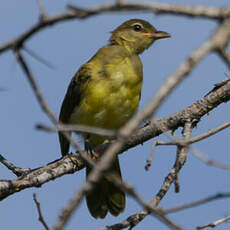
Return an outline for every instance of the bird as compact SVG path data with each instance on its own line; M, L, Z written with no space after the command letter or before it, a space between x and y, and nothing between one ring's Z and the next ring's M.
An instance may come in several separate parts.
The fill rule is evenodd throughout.
M140 19L129 19L112 31L108 44L98 50L94 56L87 62L81 66L72 79L69 85L60 110L59 121L62 124L68 124L83 125L112 130L117 130L123 126L134 116L138 109L141 93L143 78L143 68L139 55L153 44L157 40L170 37L169 33L158 30L147 21ZM114 216L117 216L124 211L126 202L125 193L108 180L103 177L95 186L92 192L86 195L86 201L89 211L94 218L105 218L108 212ZM85 142L85 146L88 143L92 149L108 140L108 137L87 133L76 133L82 136ZM69 150L69 142L61 132L59 132L59 139L62 156L67 155ZM117 156L110 169L113 172L122 180L118 156ZM86 166L86 176L91 172L90 166Z

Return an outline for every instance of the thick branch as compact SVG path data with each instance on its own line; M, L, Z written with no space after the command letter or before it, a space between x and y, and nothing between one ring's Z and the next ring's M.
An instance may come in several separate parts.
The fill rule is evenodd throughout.
M87 18L91 16L103 13L110 12L128 12L132 11L137 12L139 11L144 12L153 12L157 14L171 14L187 16L192 17L200 17L217 19L221 19L226 18L230 16L230 8L218 8L202 6L194 6L174 5L161 3L149 2L131 2L123 2L119 4L115 3L109 3L97 6L90 9L86 9L74 7L73 6L74 10L69 11L53 16L48 16L44 17L34 25L16 38L1 45L0 46L0 53L5 51L11 49L22 46L26 40L27 40L35 34L46 27L51 26L57 23L66 21L74 19L80 19Z
M29 172L29 173L22 176L14 180L0 180L0 200L2 200L10 195L25 189L27 188L36 187L41 187L43 184L62 176L66 174L71 174L81 169L85 166L82 160L79 155L69 155L62 158L60 159L50 163L40 168L34 169Z

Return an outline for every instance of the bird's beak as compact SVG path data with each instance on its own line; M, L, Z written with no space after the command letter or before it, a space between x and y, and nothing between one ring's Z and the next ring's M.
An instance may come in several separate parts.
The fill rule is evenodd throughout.
M153 38L156 39L168 38L172 36L168 33L163 31L157 31L153 33Z
M155 39L155 40L164 38L168 38L172 36L168 33L163 31L157 31L153 33L143 33L144 36L151 37Z

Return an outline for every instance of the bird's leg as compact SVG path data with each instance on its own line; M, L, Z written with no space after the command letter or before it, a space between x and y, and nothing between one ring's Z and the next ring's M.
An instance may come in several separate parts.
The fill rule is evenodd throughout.
M85 138L84 147L85 149L88 154L92 157L93 151L92 145L90 143L88 137L86 140Z
M87 153L90 157L91 159L96 160L98 158L95 153L92 145L89 140L89 135L87 135L87 137L85 139L84 146Z

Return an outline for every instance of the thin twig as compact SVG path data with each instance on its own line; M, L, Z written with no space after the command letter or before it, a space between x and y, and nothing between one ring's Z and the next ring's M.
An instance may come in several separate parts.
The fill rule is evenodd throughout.
M215 19L219 20L225 18L227 18L230 14L230 8L225 7L225 8L210 7L204 6L200 6L178 5L174 5L165 3L153 2L149 2L127 1L120 1L118 5L116 1L115 3L109 3L89 9L85 9L77 7L72 5L68 5L69 8L79 13L81 12L81 17L87 17L98 14L110 12L134 12L138 11L145 12L152 12L156 14L164 14L177 15L191 17L199 17L204 18Z
M229 163L225 163L213 160L206 156L196 149L190 146L188 151L200 160L207 164L218 168L225 169L229 170L230 169L230 165ZM193 138L188 139L188 141L182 139L178 139L173 136L169 134L165 133L169 138L173 139L173 141L171 142L158 141L156 142L156 146L159 145L171 145L186 146L192 141L193 144ZM200 136L195 137L194 141L198 141L198 139L202 140L207 134L206 132L204 135L202 133L201 137L203 138L200 138ZM211 134L214 135L214 134L215 133Z
M32 57L39 62L43 64L49 68L51 69L55 69L55 66L51 63L43 58L27 47L25 46L24 46L21 48L25 51Z
M19 177L20 176L31 171L30 169L23 169L19 167L17 167L12 163L7 160L0 154L0 162L4 165L10 170L17 176Z
M202 134L188 139L189 140L177 139L171 142L157 141L156 145L180 145L182 146L190 144L206 139L206 138L216 134L221 131L229 127L230 127L230 121L228 121L213 129L211 129L206 132Z
M210 196L206 198L191 202L181 205L170 208L165 209L161 209L161 211L165 214L175 213L176 212L191 208L205 204L209 202L216 201L216 200L221 199L230 198L230 193L218 193L218 194L211 196Z
M48 17L43 3L42 0L37 0L38 6L39 6L40 14L40 20L43 21Z
M199 230L210 227L213 228L220 224L221 224L230 220L230 215L224 218L222 218L206 225L199 226L195 229Z
M227 52L226 49L222 48L218 48L220 49L217 49L217 51L219 55L226 64L230 70L230 56Z
M41 124L37 124L36 127L37 129L42 130L48 132L66 131L78 132L85 133L90 133L99 135L103 136L107 136L114 137L116 136L116 131L105 129L94 127L82 125L72 125L64 124L60 125L60 124L54 127Z
M203 140L229 127L230 125L230 121L224 123L219 126L204 133L195 137L187 139L188 140L176 138L174 136L165 134L172 139L174 140L170 142L167 142L158 140L154 141L152 145L152 150L150 155L146 162L146 164L145 169L148 170L151 165L152 159L155 149L156 146L161 145L171 145L186 146L193 143ZM199 151L191 147L189 147L189 152L190 152L195 156L206 163L207 164L220 168L226 169L230 169L230 164L214 161L200 153Z
M146 162L145 169L147 172L151 166L155 150L155 148L158 142L156 139L154 142L153 140L150 156L147 158Z
M200 160L208 165L223 169L227 169L228 170L230 169L230 165L229 163L225 163L221 162L211 159L196 149L192 147L189 147L189 152L199 159ZM178 141L176 140L173 142L167 142L161 141L157 141L156 145L173 145ZM180 143L175 144L180 146ZM181 145L184 146L184 145L185 144Z
M33 199L36 205L39 217L39 221L40 221L46 230L50 230L46 222L43 217L40 205L40 201L39 203L37 199L36 193L33 194Z
M211 159L206 156L197 150L192 148L189 151L196 157L208 165L223 169L225 169L229 170L230 168L230 164L221 162L214 160Z
M16 57L29 82L32 89L35 94L37 100L41 106L42 109L48 116L54 124L57 124L58 122L54 114L50 109L42 95L42 94L39 88L38 87L36 82L24 59L19 49L16 49L15 52Z
M180 192L180 187L178 174L180 170L183 166L185 164L187 157L187 155L189 147L188 145L186 146L178 146L177 149L177 154L176 161L174 166L176 170L176 174L174 182L175 188L175 192L178 193ZM182 132L185 141L186 140L190 138L193 126L193 125L190 119L187 119L187 122L186 122Z

